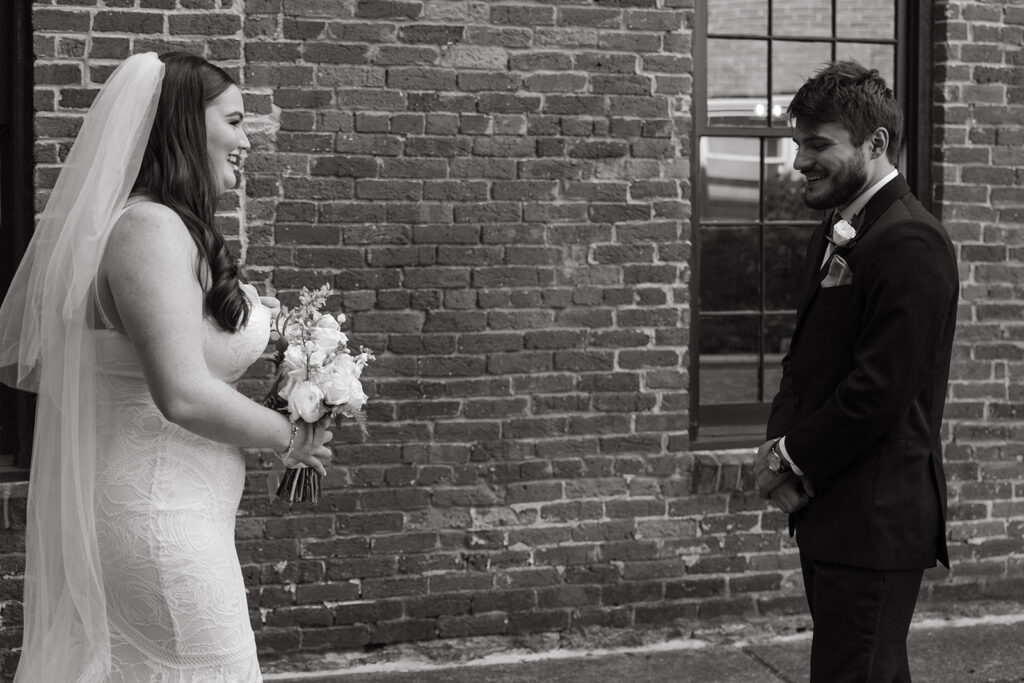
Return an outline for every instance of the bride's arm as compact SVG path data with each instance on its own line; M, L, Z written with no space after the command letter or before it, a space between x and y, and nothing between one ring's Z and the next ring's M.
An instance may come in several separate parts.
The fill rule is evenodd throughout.
M196 434L217 441L245 447L269 448L281 452L289 445L292 425L284 415L253 402L227 383L209 374L203 351L204 294L195 276L196 248L178 214L163 205L148 202L137 205L124 213L113 229L99 271L110 290L121 326L138 354L154 402L167 419ZM307 464L314 464L309 456L329 457L329 450L313 443L311 431L307 426L298 432L293 457ZM317 461L314 467L323 473L323 466ZM317 442L331 435L320 433Z

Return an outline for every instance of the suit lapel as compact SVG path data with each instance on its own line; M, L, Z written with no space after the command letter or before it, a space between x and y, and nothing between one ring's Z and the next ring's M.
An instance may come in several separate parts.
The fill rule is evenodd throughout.
M794 339L802 321L806 314L808 306L821 280L820 271L820 265L823 259L827 243L825 237L827 230L831 228L829 224L832 214L830 213L812 234L809 252L809 260L805 265L804 274L797 313L797 320L794 335Z
M795 342L814 297L820 289L820 283L827 274L827 264L822 265L827 241L824 236L830 228L831 213L814 233L810 252L811 260L805 267L805 275L793 338ZM904 177L900 174L884 186L876 193L862 210L863 222L858 230L856 239L852 244L836 249L835 253L844 254L853 249L863 238L886 210L896 201L911 191Z

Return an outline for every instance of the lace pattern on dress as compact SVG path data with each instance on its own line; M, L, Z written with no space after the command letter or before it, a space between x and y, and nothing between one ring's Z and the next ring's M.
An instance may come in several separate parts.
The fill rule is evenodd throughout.
M243 579L234 543L235 518L244 486L245 468L240 449L200 437L166 420L153 401L134 350L124 335L110 329L94 331L101 365L97 394L98 460L95 494L96 530L101 554L108 620L111 630L111 672L107 681L165 681L169 683L261 680ZM204 355L211 374L230 383L237 380L265 349L269 334L269 311L259 304L254 288L243 286L254 305L246 328L234 334L223 331L210 319L204 320Z

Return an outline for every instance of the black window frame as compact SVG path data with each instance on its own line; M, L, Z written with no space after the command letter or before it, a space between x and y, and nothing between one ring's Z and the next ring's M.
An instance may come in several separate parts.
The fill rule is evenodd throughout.
M6 294L20 261L26 250L34 228L34 192L33 65L34 61L31 18L32 4L30 0L0 1L0 93L4 93L0 100L0 244L0 293ZM0 481L15 481L27 478L31 455L35 408L35 396L0 384Z
M690 350L689 437L691 450L736 448L754 446L761 442L770 408L770 395L762 395L764 364L763 335L759 335L757 364L758 402L704 407L703 415L700 400L700 333L701 217L704 212L701 184L701 138L706 137L747 137L760 140L761 159L764 159L765 139L772 137L791 137L791 132L787 126L709 126L707 118L707 38L742 38L772 42L772 8L775 0L765 0L768 14L766 36L736 35L724 33L708 34L708 6L702 2L695 3L695 17L693 37L694 77L692 111L692 134L694 157L691 161L692 215ZM896 99L903 104L906 122L903 147L898 165L917 197L929 211L933 205L933 189L931 169L932 130L932 3L895 0L896 25L892 41L854 38L837 38L836 23L838 0L831 0L832 24L830 36L777 36L784 41L830 42L833 60L839 43L890 42L896 46ZM701 426L732 426L734 434L701 437ZM761 237L761 293L764 287L764 212L758 219ZM773 93L770 48L765 93ZM764 166L761 162L761 194L759 201L763 208ZM763 304L759 313L762 329L766 315Z

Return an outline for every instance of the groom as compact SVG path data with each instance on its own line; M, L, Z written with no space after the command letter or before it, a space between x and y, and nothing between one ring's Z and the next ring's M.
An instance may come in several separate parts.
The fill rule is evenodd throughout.
M910 682L905 641L925 568L949 563L945 539L946 488L941 457L940 430L949 370L959 288L955 251L942 225L922 207L895 166L904 128L901 110L879 73L852 62L838 62L825 67L799 89L788 110L799 150L794 165L806 178L805 203L826 212L826 221L814 232L807 251L797 322L767 427L768 441L759 448L754 463L760 493L790 515L790 530L796 532L806 595L814 625L811 658L811 683Z

